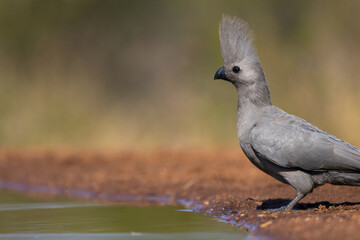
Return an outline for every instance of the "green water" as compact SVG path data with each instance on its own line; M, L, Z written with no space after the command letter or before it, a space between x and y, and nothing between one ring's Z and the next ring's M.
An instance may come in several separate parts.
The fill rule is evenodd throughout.
M224 239L246 239L247 233L226 223L221 223L215 218L205 216L199 213L194 213L185 211L181 211L181 207L170 206L150 207L138 207L109 204L110 205L88 202L81 202L58 200L41 200L6 191L0 191L0 239L113 239Z

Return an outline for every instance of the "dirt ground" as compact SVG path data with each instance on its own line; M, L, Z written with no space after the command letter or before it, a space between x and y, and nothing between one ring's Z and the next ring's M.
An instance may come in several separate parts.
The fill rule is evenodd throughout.
M229 222L246 228L259 237L270 237L274 239L359 239L360 233L360 188L328 185L317 188L297 205L295 210L285 213L269 213L267 209L278 207L286 203L295 196L295 190L288 186L276 181L259 170L250 163L243 154L240 148L235 149L171 151L167 150L160 150L149 153L140 153L132 151L117 153L110 153L90 151L80 151L0 150L0 180L4 181L37 185L43 185L63 189L63 194L71 194L71 189L78 189L87 190L104 195L118 194L147 197L168 196L175 202L179 199L185 199L203 204L201 211L212 215L221 216Z

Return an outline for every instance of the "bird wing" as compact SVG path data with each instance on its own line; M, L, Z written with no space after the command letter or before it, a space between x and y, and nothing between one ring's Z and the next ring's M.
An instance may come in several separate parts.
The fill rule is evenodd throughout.
M292 115L286 113L272 118L266 116L263 121L259 121L251 131L250 136L250 143L255 153L269 161L279 166L287 168L298 168L311 171L338 170L351 171L360 171L360 150L340 139L317 128L304 120Z

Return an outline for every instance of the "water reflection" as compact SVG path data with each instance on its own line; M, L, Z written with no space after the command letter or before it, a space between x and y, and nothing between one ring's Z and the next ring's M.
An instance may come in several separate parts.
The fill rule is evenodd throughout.
M207 217L201 214L182 211L177 211L180 207L172 206L140 207L117 205L110 205L87 202L67 202L54 200L50 201L44 201L8 192L0 191L0 239L244 239L247 233L224 223L219 223L216 218Z

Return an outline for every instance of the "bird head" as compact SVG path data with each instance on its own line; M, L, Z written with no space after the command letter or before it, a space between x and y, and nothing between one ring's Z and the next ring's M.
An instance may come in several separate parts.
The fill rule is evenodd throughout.
M263 73L260 62L257 56L252 43L252 35L247 23L239 18L224 16L220 25L219 33L220 37L221 54L224 60L224 67L221 67L216 73L213 79L221 79L229 81L235 84L251 85L257 80L259 76L263 75Z
M265 104L270 103L270 94L262 67L253 45L253 40L251 32L246 22L238 18L234 17L223 16L223 18L219 29L221 52L224 62L224 66L218 69L213 79L222 79L230 82L235 85L239 92L240 88L242 93L246 93L254 102L263 101Z

